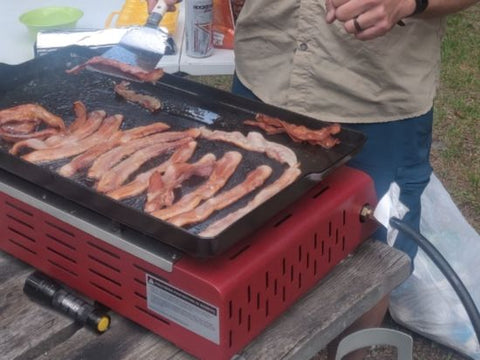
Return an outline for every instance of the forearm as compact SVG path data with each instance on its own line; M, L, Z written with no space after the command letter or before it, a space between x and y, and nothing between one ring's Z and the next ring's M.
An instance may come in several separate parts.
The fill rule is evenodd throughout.
M417 16L424 18L444 16L458 12L467 8L472 5L476 4L480 2L480 0L429 0L429 5L423 13Z

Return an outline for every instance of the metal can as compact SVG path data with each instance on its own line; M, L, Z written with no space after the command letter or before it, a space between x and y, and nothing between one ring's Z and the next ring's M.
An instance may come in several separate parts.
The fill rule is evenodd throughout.
M185 0L185 20L186 42L186 54L191 57L201 58L210 56L213 51L213 34L212 30L213 16L213 0Z

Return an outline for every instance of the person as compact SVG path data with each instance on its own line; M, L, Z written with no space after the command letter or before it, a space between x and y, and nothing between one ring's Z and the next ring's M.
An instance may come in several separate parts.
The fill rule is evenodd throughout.
M373 178L379 200L396 184L400 191L400 201L409 210L402 219L419 232L421 207L419 198L429 181L432 170L429 160L432 137L433 105L439 79L441 43L446 24L446 15L463 10L480 0L246 0L235 25L235 70L232 92L324 121L341 123L347 127L367 134L367 141L360 152L349 162L350 166L363 170ZM380 325L388 308L388 296L349 328L346 333L362 328ZM413 259L417 251L416 242L399 232L392 245L406 253ZM383 228L374 235L378 240L387 241L387 230ZM337 340L329 346L329 358L334 358ZM365 353L355 353L350 358L362 358Z

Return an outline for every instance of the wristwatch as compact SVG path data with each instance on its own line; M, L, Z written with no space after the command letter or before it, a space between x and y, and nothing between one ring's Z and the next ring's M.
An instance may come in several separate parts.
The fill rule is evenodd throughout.
M428 0L415 0L416 4L415 10L411 16L413 16L422 13L427 8L428 4Z

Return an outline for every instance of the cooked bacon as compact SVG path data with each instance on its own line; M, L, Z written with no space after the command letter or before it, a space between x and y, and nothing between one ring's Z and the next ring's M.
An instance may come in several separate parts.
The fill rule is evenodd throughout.
M88 177L96 179L100 179L105 173L121 160L142 148L159 143L164 143L178 140L184 138L196 138L199 134L199 130L195 129L189 129L181 132L165 132L144 137L127 142L108 151L95 160L88 172Z
M10 149L10 153L17 154L24 148L31 148L36 150L61 147L75 143L91 134L97 130L106 116L105 111L101 110L91 112L81 128L77 128L77 132L70 134L56 134L47 138L43 143L29 139L18 142Z
M341 129L339 124L335 123L320 129L310 129L302 125L296 125L265 114L258 113L255 118L255 120L248 120L244 121L244 124L260 127L261 128L271 135L283 132L287 133L294 142L306 142L313 145L319 145L325 148L330 148L339 143L339 139L332 136L339 133Z
M145 212L152 212L160 209L166 206L171 206L174 200L174 189L180 186L185 181L194 176L209 177L214 167L216 159L214 154L209 153L203 156L200 160L195 163L175 163L167 167L163 175L157 171L150 177L149 184L147 191L147 201L144 207Z
M194 209L171 218L167 221L170 223L177 226L184 226L200 222L205 220L214 212L222 209L232 204L261 186L272 173L272 169L266 165L261 165L247 175L245 180L231 189L209 199Z
M86 107L83 102L79 101L75 101L73 105L73 107L75 115L75 119L72 123L68 128L69 133L74 133L86 123L88 117L88 113Z
M238 220L247 214L282 190L295 181L301 172L297 166L287 168L281 176L276 181L262 189L247 205L233 212L211 224L198 235L206 237L212 237L217 235Z
M65 71L70 74L77 74L87 67L99 70L100 72L105 71L107 72L112 71L132 77L141 81L154 83L164 75L163 69L158 68L151 71L146 71L142 68L130 65L116 60L98 56L96 56L83 63Z
M27 121L23 122L9 122L4 124L0 127L0 131L11 134L27 134L31 133L35 131L37 126L40 124L40 121Z
M2 129L0 129L0 137L6 141L11 142L16 144L14 146L20 142L27 141L31 139L39 140L44 139L48 137L58 133L58 129L52 128L48 128L46 129L30 133L23 134L21 133L12 133L6 132Z
M237 131L230 132L219 130L210 130L204 127L200 128L201 133L201 137L205 138L209 140L227 142L249 151L253 151L265 153L269 157L279 162L288 164L290 166L295 166L298 162L296 154L289 148L283 145L274 142L268 141L258 132L251 132L246 136Z
M191 192L185 195L171 206L151 213L152 215L161 219L166 220L175 216L193 209L202 201L210 198L219 190L223 187L232 175L238 166L243 156L239 152L231 151L226 153L225 153L223 157L217 161L211 175L210 176L207 181Z
M68 163L61 167L58 172L63 176L67 177L71 177L77 172L90 166L98 157L117 146L139 138L163 131L170 127L166 124L160 122L129 129L118 133L107 141L98 144L77 156Z
M127 158L116 165L102 176L96 186L96 190L100 192L109 192L121 186L129 177L132 174L140 168L145 163L153 158L158 156L187 143L194 139L187 137L172 142L164 143L159 143L140 149Z
M99 129L91 135L87 137L70 144L63 145L59 147L48 148L34 151L23 156L22 158L30 162L37 163L51 161L70 157L81 153L101 142L109 138L117 132L123 120L123 116L119 114L110 116L105 119Z
M67 131L54 136L49 137L46 141L47 145L51 146L60 144L63 139L67 136L77 132L86 125L88 119L88 115L87 110L84 104L80 101L76 101L73 105L73 109L75 114L75 118L73 122L68 126ZM106 113L104 111L102 119L106 117ZM98 129L99 123L97 127Z
M65 129L65 125L61 117L55 115L48 111L43 107L37 104L22 104L6 109L0 110L0 125L2 125L11 122L30 122L39 120L43 122L48 126L64 131Z
M136 176L134 180L106 194L108 196L114 199L119 200L125 199L139 195L147 189L151 175L156 172L163 173L168 166L175 163L180 163L188 161L194 153L197 144L194 140L177 149L167 161L155 167Z
M118 95L122 97L129 102L136 103L140 105L150 111L154 112L162 108L162 102L157 98L149 95L141 94L137 93L129 88L130 83L126 81L122 81L121 83L115 85L114 90Z

